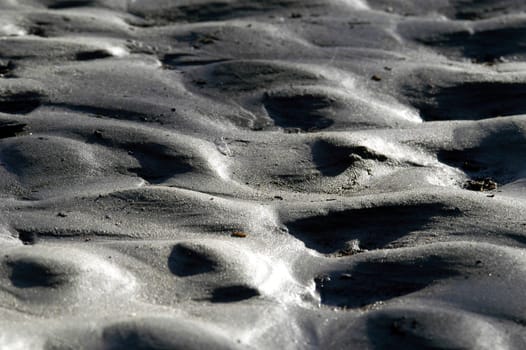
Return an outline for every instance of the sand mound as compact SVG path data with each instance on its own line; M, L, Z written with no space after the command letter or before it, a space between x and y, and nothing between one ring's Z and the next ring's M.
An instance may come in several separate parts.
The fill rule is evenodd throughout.
M333 349L355 348L364 349L524 349L524 275L526 168L521 160L526 153L524 49L524 6L523 1L254 0L0 0L0 333L0 349Z

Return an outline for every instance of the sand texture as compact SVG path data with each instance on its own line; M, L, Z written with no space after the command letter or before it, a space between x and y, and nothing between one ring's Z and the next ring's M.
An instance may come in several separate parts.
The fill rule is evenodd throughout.
M526 337L526 123L526 2L521 0L0 0L0 349L74 350L78 349L526 349Z

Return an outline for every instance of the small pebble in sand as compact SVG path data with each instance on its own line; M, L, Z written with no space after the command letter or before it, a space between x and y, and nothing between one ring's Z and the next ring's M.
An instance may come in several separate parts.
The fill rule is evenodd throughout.
M377 75L373 75L371 78L371 80L375 81L377 82L382 80L382 79L381 77Z
M245 238L249 235L247 233L240 231L236 231L231 234L232 237L241 238Z

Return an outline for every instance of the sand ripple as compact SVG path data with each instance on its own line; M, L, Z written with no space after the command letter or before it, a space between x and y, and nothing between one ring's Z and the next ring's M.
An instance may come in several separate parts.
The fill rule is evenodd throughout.
M524 287L525 259L526 130L525 13L524 1L425 0L180 0L0 0L0 327L0 349L309 349L327 348L392 349L525 349Z

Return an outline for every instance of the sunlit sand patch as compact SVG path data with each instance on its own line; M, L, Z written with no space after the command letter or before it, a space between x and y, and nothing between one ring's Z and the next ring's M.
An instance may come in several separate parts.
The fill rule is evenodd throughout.
M341 80L341 85L347 92L360 99L364 102L370 104L372 107L380 112L384 113L388 116L392 116L399 119L415 123L422 123L422 120L416 111L398 103L393 101L390 104L379 99L357 86L357 81L352 77L343 75L345 76Z
M129 51L121 42L114 40L107 40L98 38L88 37L68 37L50 38L46 40L54 40L58 42L65 42L73 44L83 44L87 46L91 46L95 49L103 50L107 52L111 55L118 58L124 57L129 55Z
M19 350L24 350L33 348L33 349L37 348L42 345L40 340L34 339L29 338L25 336L12 334L15 332L0 332L0 349Z
M25 36L29 33L23 28L15 24L9 23L8 24L0 25L0 37Z
M524 248L524 176L525 126L521 98L523 82L524 1L517 0L179 0L0 0L0 82L3 87L0 105L0 247L0 349L113 348L244 348L263 349L344 348L354 344L359 348L525 348L523 333ZM485 193L461 187L466 180L494 185ZM482 112L475 118L460 120L448 111L455 109ZM438 117L434 119L415 100L430 104Z
M444 169L438 169L438 173L430 174L425 177L425 181L431 185L435 186L444 187L451 187L455 185L456 185L456 180L454 176L459 177L457 176L459 175L452 171L448 171ZM439 173L443 173L442 175Z
M365 146L376 152L394 160L419 164L423 166L428 166L438 164L435 158L422 151L415 150L415 148L396 143L390 142L383 138L369 135L359 142Z
M116 57L123 57L129 54L129 52L125 49L123 47L115 46L108 46L104 48L111 54Z
M220 179L225 180L229 180L230 174L228 168L228 158L233 156L227 145L225 141L221 141L221 143L216 147L219 147L219 150L214 149L210 149L207 153L203 155L209 164L211 169L217 174Z
M370 8L370 6L368 5L366 0L335 0L351 7L354 8L361 10L369 10Z

